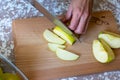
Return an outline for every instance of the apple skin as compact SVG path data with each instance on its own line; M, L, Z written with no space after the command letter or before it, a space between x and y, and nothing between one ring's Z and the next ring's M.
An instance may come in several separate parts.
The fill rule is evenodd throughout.
M48 46L51 51L56 52L57 48L60 48L63 49L67 47L64 45L51 43L48 43Z
M113 61L115 57L113 52L111 48L109 46L104 40L100 39L100 41L98 40L94 40L93 43L92 47L93 51L93 54L96 60L101 63L108 63L112 61L112 59Z
M79 57L80 56L76 54L68 51L66 50L60 49L62 48L57 48L56 53L57 57L61 59L62 60L73 61L78 59Z
M47 29L43 32L43 36L48 42L52 43L61 44L65 44L66 41L62 39L55 34L51 31Z
M53 32L59 36L63 39L69 44L71 45L76 41L74 37L72 35L68 34L61 29L60 27L56 26L53 30Z
M112 48L120 48L120 35L118 35L118 34L106 31L102 32L98 35L99 40L100 39L104 39L102 40L106 41L107 44Z

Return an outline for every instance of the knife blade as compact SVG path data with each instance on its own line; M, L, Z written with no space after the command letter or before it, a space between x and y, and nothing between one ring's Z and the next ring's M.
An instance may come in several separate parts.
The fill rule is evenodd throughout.
M53 23L59 27L65 32L73 36L76 40L81 42L77 36L76 38L76 35L67 27L55 16L53 15L48 11L36 0L34 0L33 5L37 10L43 14Z

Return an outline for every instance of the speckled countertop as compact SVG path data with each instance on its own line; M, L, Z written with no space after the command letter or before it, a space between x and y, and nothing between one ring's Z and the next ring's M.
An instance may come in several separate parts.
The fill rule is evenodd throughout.
M4 54L6 57L13 61L14 61L13 52L14 44L13 46L12 33L12 20L16 19L25 18L29 18L35 16L42 16L42 14L37 11L30 3L32 3L32 1L30 0L0 0L0 53ZM68 78L60 79L58 80L120 80L120 71L113 71L111 72L106 72L97 74L93 74L84 76L77 76ZM40 0L38 1L46 7L46 9L47 9L52 13L56 15L60 15L61 14L65 11L66 11L70 2L70 0ZM110 0L114 2L116 1L112 0ZM103 3L107 5L109 4L105 3ZM119 23L119 18L118 21ZM119 0L115 0L117 1Z

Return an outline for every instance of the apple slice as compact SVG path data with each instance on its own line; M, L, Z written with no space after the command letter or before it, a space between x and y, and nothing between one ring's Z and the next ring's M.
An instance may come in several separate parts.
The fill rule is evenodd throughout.
M120 35L110 32L106 31L105 32L101 32L98 36L98 38L100 38L107 42L108 45L112 48L120 48Z
M114 54L112 50L109 46L104 40L100 39L100 41L98 40L94 40L93 43L93 47L92 45L93 50L93 54L96 60L102 63L106 63L110 62L115 58Z
M56 26L53 30L54 34L55 33L62 38L71 45L76 41L74 37L72 35L68 34L61 29L60 27Z
M100 41L103 45L105 49L108 53L109 54L108 57L108 61L106 62L111 62L114 58L115 60L115 56L113 51L110 47L103 39L99 39Z
M69 61L73 60L77 60L79 57L80 56L76 54L68 51L66 50L60 49L62 48L57 48L56 53L57 57L63 60L69 60L67 61L71 60Z
M43 34L43 37L49 42L59 44L64 44L66 41L62 39L55 34L51 31L47 29L46 29Z
M51 43L48 43L48 46L51 51L56 52L57 48L60 48L63 49L67 47L64 45Z

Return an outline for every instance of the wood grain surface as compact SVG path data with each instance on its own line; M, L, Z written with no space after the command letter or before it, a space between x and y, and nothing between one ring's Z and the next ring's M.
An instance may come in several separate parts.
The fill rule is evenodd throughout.
M101 72L115 70L119 70L120 68L120 49L114 49L115 54L116 56L115 60L108 64L102 64L96 61L92 54L92 43L95 38L96 40L99 33L100 32L104 30L111 31L120 34L120 32L118 32L116 23L113 16L111 12L107 11L102 11L104 12L97 12L93 13L91 20L90 20L88 28L86 34L82 35L80 39L83 41L81 43L77 42L72 46L68 45L66 49L79 55L80 55L80 58L76 61L64 61L57 58L55 54L48 49L47 44L48 43L43 37L43 32L45 29L54 27L55 25L49 21L49 20L44 17L33 18L25 19L21 19L13 21L13 34L14 42L15 48L14 46L15 61L16 65L27 75L30 80L49 80L59 78L74 76L83 75L88 74Z

